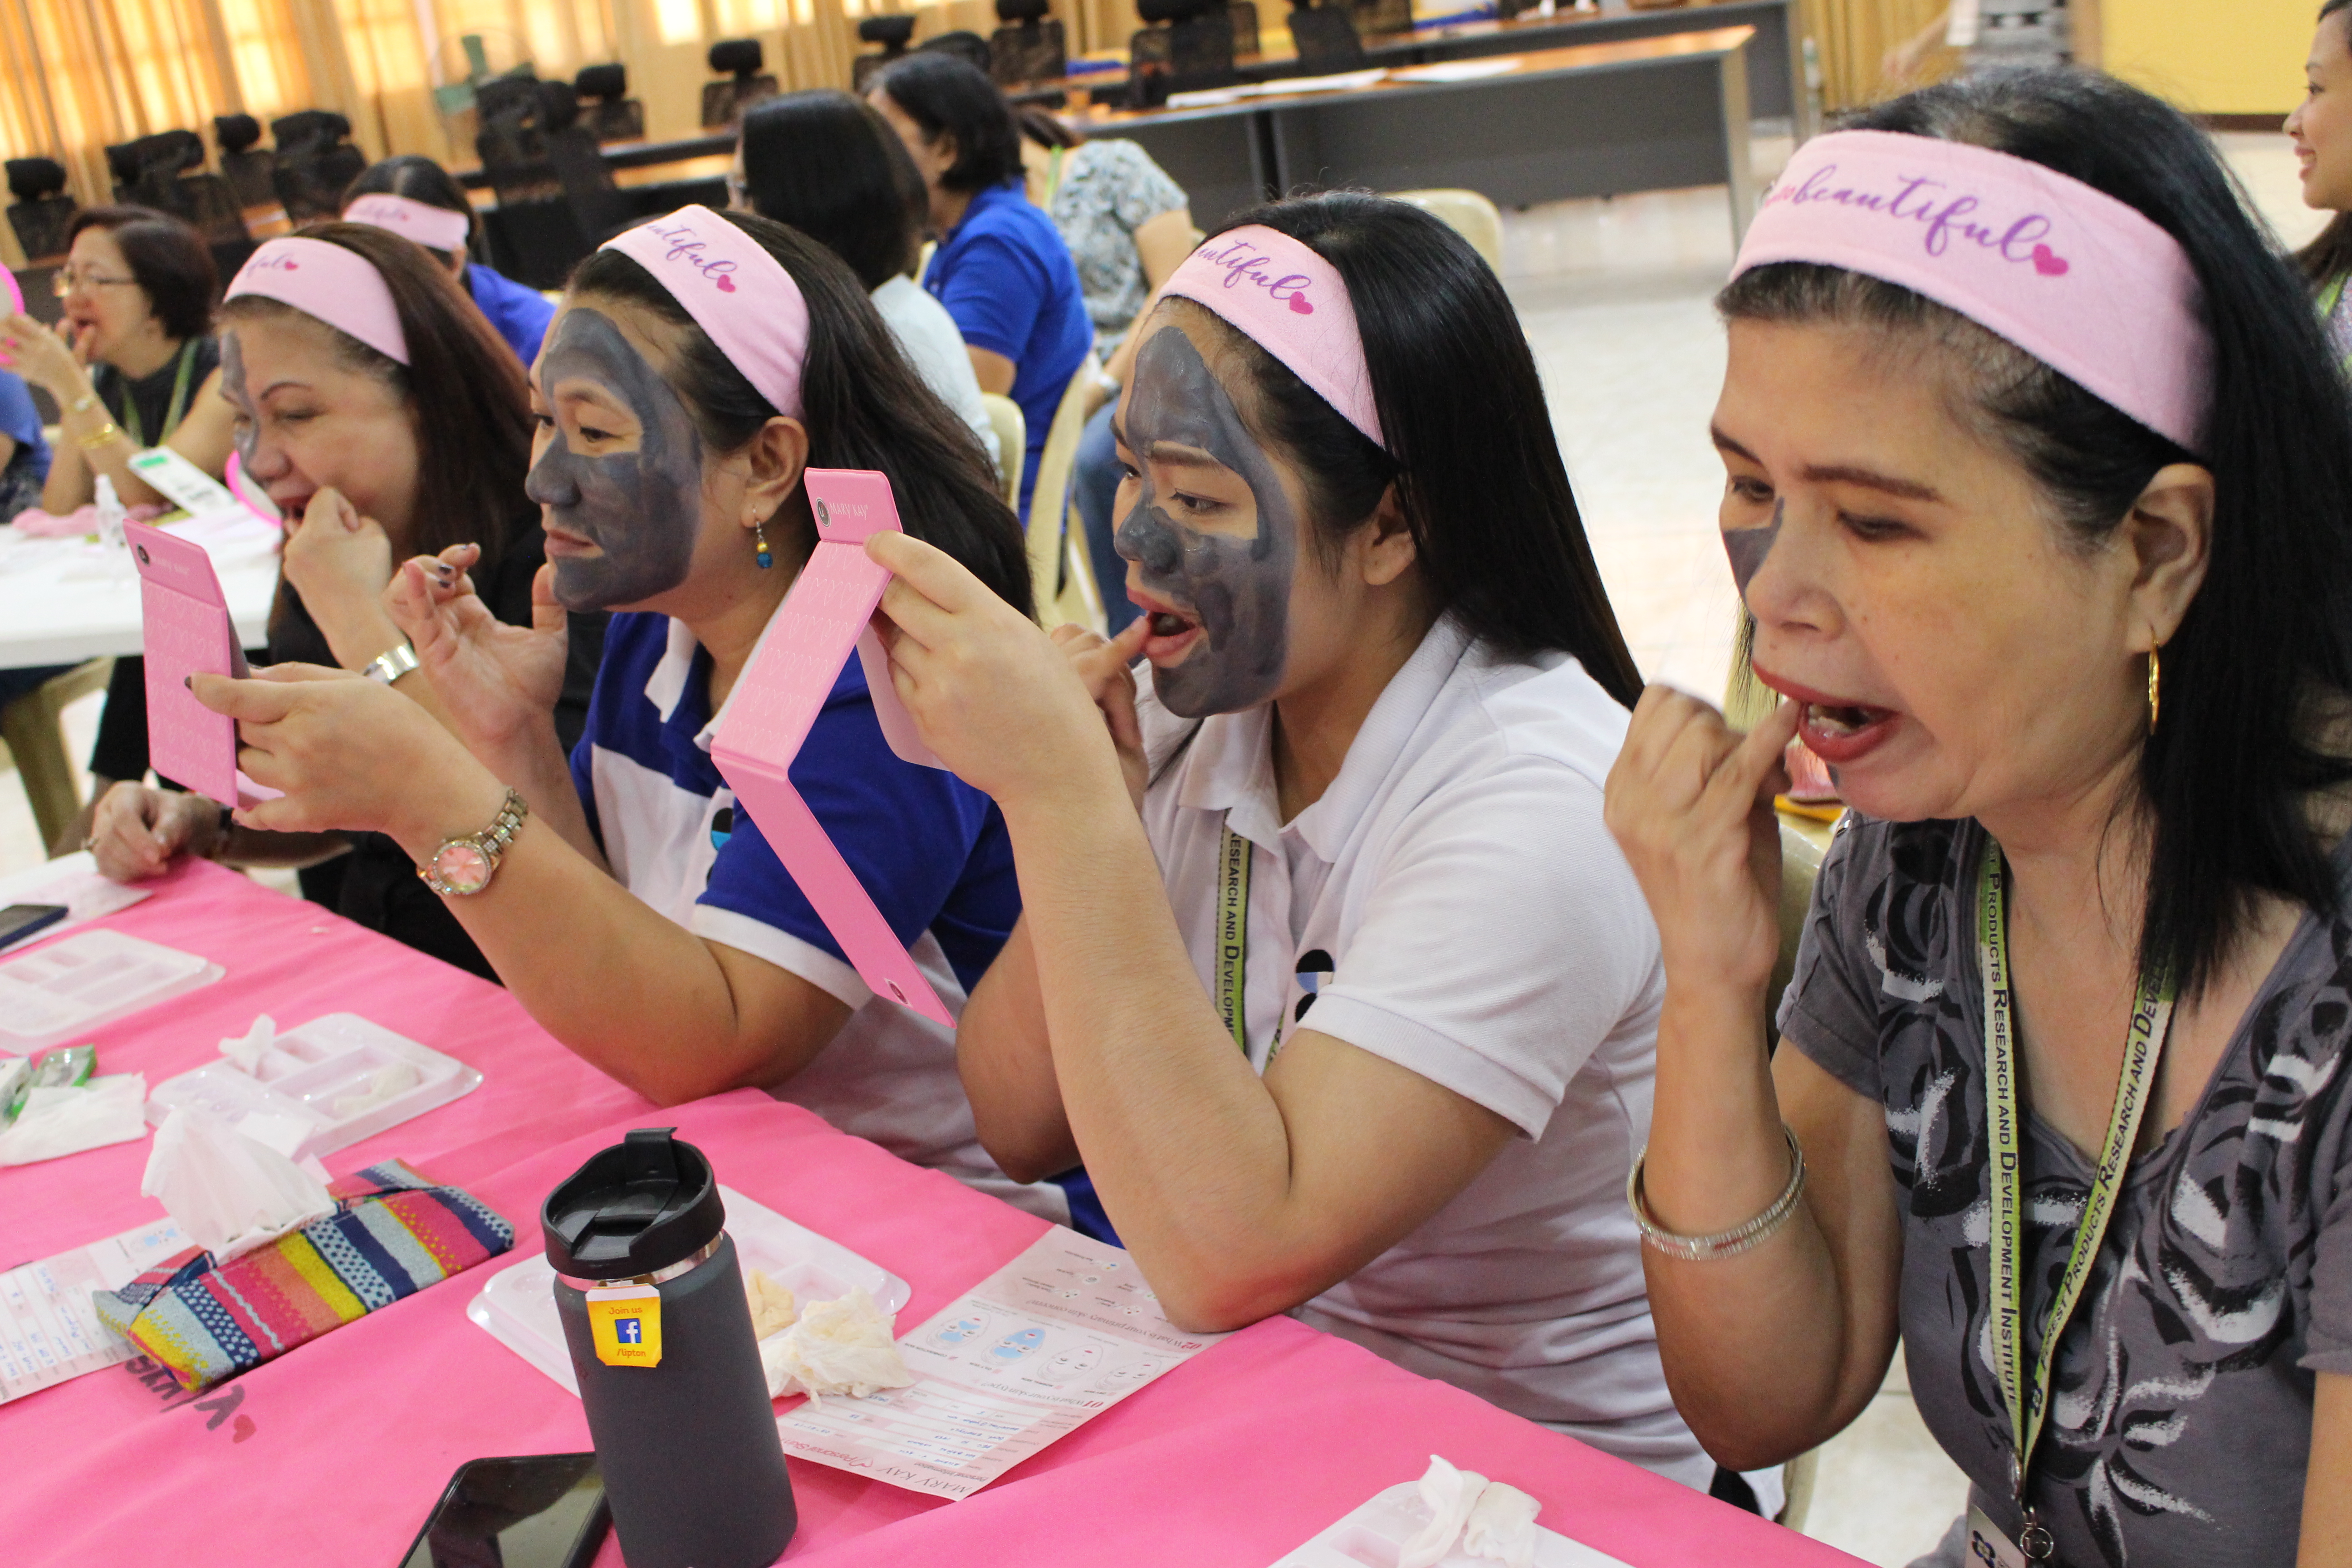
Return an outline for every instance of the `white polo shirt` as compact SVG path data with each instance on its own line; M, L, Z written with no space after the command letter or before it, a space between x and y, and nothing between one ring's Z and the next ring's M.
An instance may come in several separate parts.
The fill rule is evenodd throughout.
M1280 1038L1308 1027L1396 1063L1505 1117L1523 1133L1453 1201L1358 1273L1296 1310L1300 1319L1610 1452L1704 1489L1715 1469L1672 1406L1657 1352L1623 1182L1651 1118L1656 1021L1664 990L1658 940L1640 888L1602 822L1602 788L1630 717L1570 657L1554 652L1527 663L1499 659L1449 618L1436 625L1374 704L1328 790L1287 825L1278 820L1268 706L1195 722L1171 715L1145 690L1139 706L1153 772L1143 815L1186 945L1215 998L1223 829L1250 844L1244 1003L1251 1062L1262 1071Z

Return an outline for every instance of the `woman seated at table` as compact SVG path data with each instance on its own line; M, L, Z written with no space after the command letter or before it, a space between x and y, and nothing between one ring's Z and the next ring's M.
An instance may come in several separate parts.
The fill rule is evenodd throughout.
M1137 341L1130 329L1169 276L1192 249L1197 237L1186 194L1134 141L1114 137L1083 138L1061 119L1036 106L1016 110L1027 198L1050 216L1071 250L1107 381L1123 386L1131 368ZM1114 505L1119 468L1111 430L1115 396L1089 418L1077 448L1071 491L1097 581L1108 588L1125 575L1116 551ZM1106 591L1103 607L1113 636L1140 614L1121 592Z
M1876 1394L1899 1335L1918 1412L1972 1483L1971 1506L1933 1563L2342 1564L2352 1561L2352 1016L2346 1005L2352 671L2352 410L2312 311L2203 134L2159 101L2101 77L2049 71L1986 77L1897 100L1801 148L1750 230L1721 303L1731 343L1713 436L1729 474L1722 524L1755 629L1756 674L1791 700L1743 741L1705 705L1662 689L1645 694L1609 791L1609 816L1659 920L1667 976L1653 1139L1632 1191L1646 1217L1650 1291L1678 1405L1725 1463L1762 1465L1825 1442ZM1781 888L1769 804L1792 733L1836 768L1850 815L1824 865L1769 1061L1762 1016Z
M61 436L45 479L40 505L50 513L67 514L96 499L96 477L106 476L123 504L171 503L130 468L130 458L148 446L168 447L215 479L223 474L230 448L231 410L220 395L219 348L210 331L217 277L210 251L195 230L178 218L142 206L86 208L71 222L68 258L55 278L63 317L57 331L19 314L0 328L0 362L47 393L59 409ZM141 780L149 770L142 661L126 658L116 661L89 764L93 803L115 779ZM87 808L67 828L56 848L80 847L90 821Z
M1093 333L1070 251L1047 216L1024 198L1019 138L1009 102L982 71L946 53L916 53L877 74L866 96L906 146L928 192L929 223L940 237L921 285L945 306L965 342L982 391L1012 397L1024 411L1027 447L1018 510L1026 520L1044 443L1067 384L1089 353Z
M911 277L919 263L926 191L902 143L871 105L838 89L812 89L765 100L745 111L731 178L735 205L787 225L830 248L856 272L902 350L930 389L973 430L1000 473L1003 460L970 353L951 315Z
M1029 596L1021 538L976 443L908 367L856 278L829 252L779 223L691 206L622 236L579 268L532 376L539 430L529 486L550 541L534 634L494 626L459 578L441 589L428 562L407 563L390 597L464 741L370 685L291 666L248 682L198 679L197 696L241 721L246 772L288 795L239 815L257 827L381 829L408 850L514 994L550 1033L594 1065L665 1104L757 1084L899 1154L1063 1216L1060 1192L1014 1188L978 1147L947 1030L867 989L709 758L715 721L815 540L803 467L879 469L889 477L905 527L969 564L1011 613ZM1020 901L1003 818L987 797L942 771L899 761L884 739L856 658L847 659L793 766L793 784L941 998L957 1008L1012 930ZM562 607L614 610L586 735L568 759L544 716L562 662ZM452 847L496 828L510 839L501 853Z
M535 362L555 307L544 295L469 258L477 218L462 186L440 164L423 155L404 154L381 160L358 175L345 193L342 217L403 234L425 247L439 266L447 270L527 368Z
M901 574L886 594L897 683L933 750L1003 808L1025 894L1023 922L962 1016L961 1063L985 1144L1015 1176L1086 1164L1110 1219L1176 1322L1221 1331L1283 1311L1702 1489L1715 1471L1670 1405L1649 1324L1623 1175L1644 1133L1661 971L1637 886L1602 826L1601 789L1640 686L1585 541L1529 351L1500 285L1459 237L1415 207L1359 194L1261 206L1207 241L1174 274L1149 319L1118 418L1128 591L1146 615L1112 644L1065 627L1050 641L934 549L887 540L868 551ZM1151 662L1151 693L1138 699L1126 662L1140 650Z
M498 620L528 626L544 543L522 491L532 433L523 372L448 277L415 247L372 226L336 223L264 244L232 282L220 314L226 393L246 474L286 515L288 532L266 658L363 672L439 714L444 708L381 600L398 559L454 549ZM491 973L478 950L392 841L378 835L267 833L230 825L225 808L205 797L121 782L99 801L91 838L101 871L121 881L154 876L183 852L237 865L299 865L305 894L363 925L477 973ZM580 733L595 673L599 623L583 616L547 719L562 733Z

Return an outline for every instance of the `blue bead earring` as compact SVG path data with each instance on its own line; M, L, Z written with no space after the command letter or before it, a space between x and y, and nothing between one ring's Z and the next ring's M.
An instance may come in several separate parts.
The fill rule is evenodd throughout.
M759 569L765 570L772 568L774 563L773 555L764 536L764 520L755 520L755 560Z

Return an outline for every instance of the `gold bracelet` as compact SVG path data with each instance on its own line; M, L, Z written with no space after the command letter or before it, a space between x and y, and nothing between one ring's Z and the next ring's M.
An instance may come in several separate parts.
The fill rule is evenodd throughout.
M95 451L110 444L122 435L121 428L115 422L110 419L96 431L79 438L79 446L86 451Z

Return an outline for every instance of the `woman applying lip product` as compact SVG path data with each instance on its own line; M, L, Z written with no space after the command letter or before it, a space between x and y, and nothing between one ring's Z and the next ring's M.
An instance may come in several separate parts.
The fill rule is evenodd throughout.
M2352 409L2309 308L2200 132L2158 100L2100 77L2042 71L1975 79L1900 99L1801 149L1760 210L1722 296L1730 354L1713 432L1729 475L1721 521L1755 633L1757 676L1792 700L1744 740L1701 703L1661 689L1645 693L1609 790L1609 816L1659 921L1667 979L1651 1144L1631 1184L1661 1342L1680 1409L1727 1464L1765 1464L1824 1442L1877 1393L1899 1334L1917 1410L1973 1487L1937 1563L2342 1564L2352 1561L2352 1086L2347 1066L2347 821ZM1780 885L1769 798L1792 733L1836 769L1850 814L1826 859L1770 1056L1762 1018Z
M464 565L499 619L528 626L542 542L522 494L531 429L522 371L451 280L416 247L371 226L336 223L264 244L232 282L220 314L225 391L245 472L286 515L288 532L265 662L297 661L367 673L438 713L441 704L381 600L397 559L445 551ZM158 875L182 852L240 865L298 864L306 895L355 921L472 972L488 973L481 955L389 839L232 829L214 801L124 781L100 799L90 838L102 872L126 882ZM551 721L562 732L580 733L595 670L598 622L582 616Z
M1636 1231L1621 1205L1623 1173L1643 1133L1661 973L1637 887L1601 822L1601 790L1639 682L1594 570L1525 339L1494 274L1444 224L1404 204L1344 193L1256 208L1181 264L1149 318L1115 424L1124 465L1118 542L1141 619L1109 645L1061 627L1052 642L915 541L871 541L868 552L900 574L886 594L897 685L932 750L1003 805L1023 880L1024 922L963 1015L958 1049L983 1140L1012 1174L1038 1174L1083 1160L1109 1216L1176 1322L1217 1331L1284 1311L1697 1488L1716 1474L1668 1401L1642 1296ZM1138 696L1126 661L1150 659L1150 691Z
M869 992L709 759L710 736L737 679L816 539L800 477L804 466L880 469L889 476L904 522L974 567L1006 605L1028 602L1023 541L976 444L909 369L855 277L829 251L778 223L691 206L621 236L578 268L532 378L539 427L528 489L541 507L549 556L532 633L495 626L462 583L437 584L430 563L407 563L389 599L455 721L456 737L369 685L288 668L246 682L198 679L197 697L240 719L247 773L288 794L239 815L256 827L380 829L407 850L510 989L550 1033L594 1065L665 1104L752 1084L814 1109L844 1129L1061 1218L1061 1194L1006 1184L975 1142L947 1029ZM1001 816L984 796L943 772L902 762L888 749L855 658L846 662L793 767L793 784L950 1008L977 983L1013 923L1019 900ZM563 607L614 610L586 735L568 759L542 715L562 667Z

